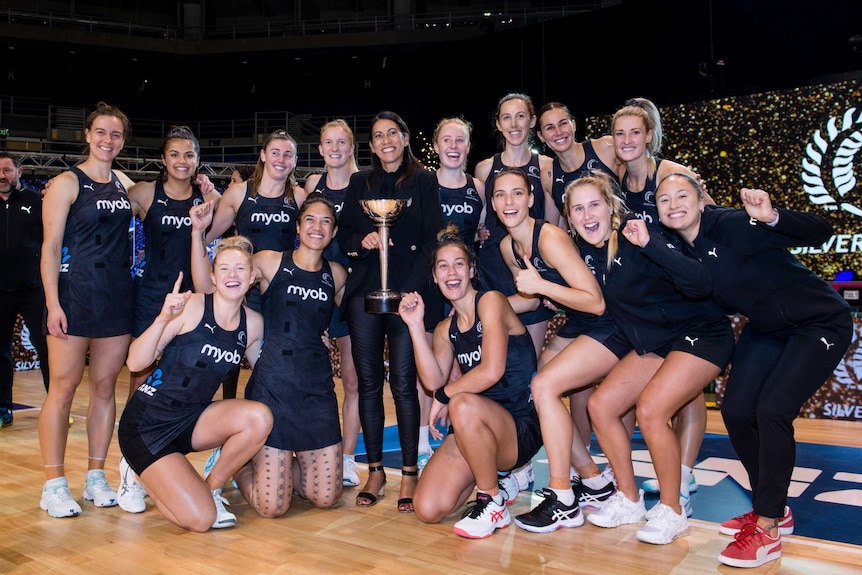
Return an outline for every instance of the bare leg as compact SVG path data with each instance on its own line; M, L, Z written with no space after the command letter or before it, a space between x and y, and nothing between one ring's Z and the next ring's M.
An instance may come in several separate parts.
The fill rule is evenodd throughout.
M635 352L630 352L609 373L595 391L589 401L589 411L599 443L610 463L614 472L618 488L630 501L639 501L639 495L631 458L631 435L623 422L623 417L635 404L647 382L662 364L663 358L653 354L639 355Z
M680 447L676 434L668 424L673 415L684 405L697 396L707 382L719 374L720 369L708 361L684 352L671 351L659 369L651 379L638 401L637 412L637 420L649 449L660 485L672 486L680 485ZM660 502L670 507L678 514L682 514L678 491L671 489L663 489L660 495Z
M568 390L594 386L594 382L605 375L618 361L615 355L600 343L586 335L572 340L556 337L551 340L542 355L542 364L531 384L532 395L538 412L550 470L550 486L555 489L564 489L569 487L572 453L578 450L579 465L587 477L598 475L600 471L590 456L579 436L574 434L571 417L561 396Z
M704 396L702 390L696 397L681 408L678 414L675 429L680 442L682 464L692 469L696 463L706 430L707 414Z
M352 345L350 336L336 338L340 356L340 365L343 390L342 420L343 454L354 456L360 429L360 424L358 408L358 379L352 355Z
M115 392L118 376L125 362L130 341L129 335L106 338L94 338L90 340L89 381L90 400L88 408L87 427L89 451L88 470L104 469L108 450L112 437L116 419L116 407Z
M214 402L207 407L195 425L191 442L196 452L222 445L222 453L207 480L203 480L186 457L179 453L174 453L160 459L144 470L140 477L149 494L165 517L183 528L198 532L208 531L214 523L217 514L212 491L221 487L228 477L238 473L239 467L261 449L272 428L273 421L270 409L260 402L234 399Z
M50 385L39 416L38 431L41 452L47 480L65 476L64 459L69 426L68 421L75 392L83 377L86 355L90 339L72 336L65 340L49 335L47 337L49 352Z
M526 326L529 333L534 344L537 358L541 356L544 346L547 333L548 323L548 319L537 323Z

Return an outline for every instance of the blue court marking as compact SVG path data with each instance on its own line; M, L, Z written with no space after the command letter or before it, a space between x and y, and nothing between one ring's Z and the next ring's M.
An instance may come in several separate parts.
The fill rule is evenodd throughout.
M797 457L788 502L793 511L795 522L794 534L862 546L862 449L806 443L797 443ZM716 523L751 510L750 492L742 485L747 485L747 477L728 439L725 435L709 434L704 439L694 473L699 485L699 490L691 495L693 518ZM632 442L634 467L639 482L655 476L646 445L640 433L635 432ZM388 426L384 432L384 466L396 469L402 468L397 426ZM548 481L548 467L544 448L533 459L536 490L546 486ZM606 461L593 438L592 454L600 466ZM357 460L368 463L364 453L364 445L361 433L357 446ZM648 494L644 498L648 509L658 501L658 495ZM440 443L435 441L431 446L436 448Z

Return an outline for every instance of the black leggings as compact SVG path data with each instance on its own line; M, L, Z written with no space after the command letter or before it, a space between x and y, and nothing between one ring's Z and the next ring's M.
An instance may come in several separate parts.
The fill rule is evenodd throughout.
M372 314L364 312L364 297L354 297L347 303L346 316L352 340L352 355L358 376L359 412L365 447L369 463L382 462L384 422L383 387L385 378L384 363L384 344L388 339L389 382L395 405L403 467L417 466L420 410L416 382L417 375L412 343L407 327L397 314Z

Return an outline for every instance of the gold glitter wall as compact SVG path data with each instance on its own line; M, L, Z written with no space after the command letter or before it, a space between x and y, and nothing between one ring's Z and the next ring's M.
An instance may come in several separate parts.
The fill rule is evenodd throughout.
M696 168L706 182L709 193L718 204L742 207L737 194L741 187L758 188L768 191L777 205L803 211L817 211L831 220L836 233L823 247L794 250L800 260L823 278L830 281L842 270L854 271L855 279L862 279L862 184L856 181L862 171L862 81L847 81L838 83L667 107L660 107L664 134L661 156ZM597 137L610 132L610 117L589 118L585 124L587 137Z

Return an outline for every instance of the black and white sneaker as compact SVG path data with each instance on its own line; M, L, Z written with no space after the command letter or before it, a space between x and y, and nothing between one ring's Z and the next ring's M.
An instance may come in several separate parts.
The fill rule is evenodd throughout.
M579 479L572 482L572 487L577 496L579 506L583 509L592 509L596 510L601 509L604 504L616 491L613 483L609 481L607 484L597 489L593 489L586 485Z
M554 492L548 488L544 488L542 492L543 500L530 512L516 516L514 520L517 526L528 531L536 533L545 533L554 531L558 529L578 527L584 525L584 516L577 503L567 506L561 503Z

